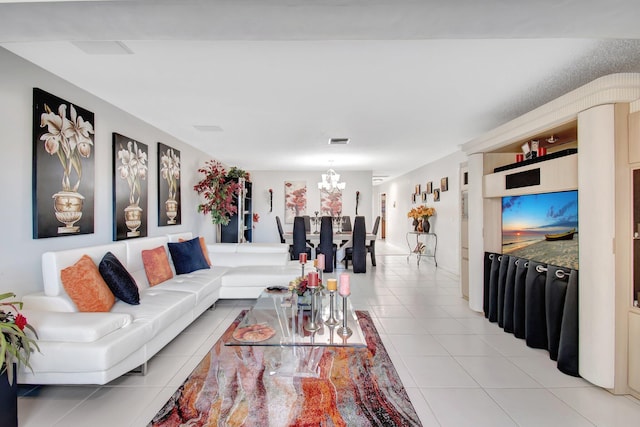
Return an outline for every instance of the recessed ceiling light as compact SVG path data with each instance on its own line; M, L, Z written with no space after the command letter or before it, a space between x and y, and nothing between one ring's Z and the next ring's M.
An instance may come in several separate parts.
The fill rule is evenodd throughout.
M87 54L94 55L128 55L134 53L131 49L122 42L118 41L72 41L71 43L78 48Z
M329 145L344 145L349 144L349 138L331 138L328 142Z
M199 131L204 132L222 132L223 130L220 126L214 125L194 125L194 128Z

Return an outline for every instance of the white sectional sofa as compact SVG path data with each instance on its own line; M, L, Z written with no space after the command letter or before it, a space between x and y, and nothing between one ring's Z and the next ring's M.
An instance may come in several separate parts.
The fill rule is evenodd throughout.
M140 252L183 239L192 239L191 233L181 233L160 237L142 238L96 246L44 253L42 263L44 291L23 297L25 313L39 335L38 344L42 353L34 353L31 359L32 371L22 368L18 379L21 384L104 384L134 369L146 366L146 362L220 298L255 298L269 285L285 285L300 273L300 265L288 262L288 246L281 244L209 244L207 247L212 264L211 268L194 271L188 274L176 275L173 264L174 277L150 288ZM117 300L109 312L88 313L79 311L66 292L61 280L60 270L73 265L86 253L97 265L108 251L114 254L136 281L140 296L140 305L133 305Z

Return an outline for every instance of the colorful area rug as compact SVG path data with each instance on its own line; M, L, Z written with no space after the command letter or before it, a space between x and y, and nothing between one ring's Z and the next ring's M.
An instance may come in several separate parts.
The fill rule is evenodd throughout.
M420 426L422 425L367 311L356 311L367 342L367 348L326 347L317 350L318 376L314 377L301 375L281 375L277 365L281 362L283 351L294 351L290 348L253 346L224 346L245 313L240 314L188 378L151 422L149 426L324 426Z

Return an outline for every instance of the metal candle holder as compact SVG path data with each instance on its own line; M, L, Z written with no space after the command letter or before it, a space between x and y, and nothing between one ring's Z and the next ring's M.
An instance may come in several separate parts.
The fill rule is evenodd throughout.
M340 322L335 316L334 304L335 296L335 291L331 289L330 294L330 313L329 317L324 323L329 326L335 326L339 324Z
M347 321L348 317L347 312L347 300L350 294L347 294L342 296L343 300L343 319L342 326L337 330L338 334L344 338L350 337L352 335L352 331L347 325Z
M316 291L318 287L314 286L315 287L307 287L311 292L311 316L309 322L304 325L304 329L310 332L314 332L320 329L320 325L316 321Z

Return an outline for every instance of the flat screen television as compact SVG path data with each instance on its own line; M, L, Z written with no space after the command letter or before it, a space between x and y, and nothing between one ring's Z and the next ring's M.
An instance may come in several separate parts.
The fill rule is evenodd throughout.
M578 269L578 190L571 191L504 197L502 199L502 253L557 266Z

